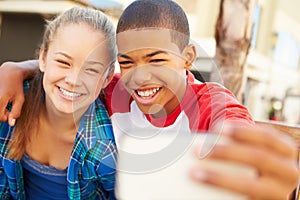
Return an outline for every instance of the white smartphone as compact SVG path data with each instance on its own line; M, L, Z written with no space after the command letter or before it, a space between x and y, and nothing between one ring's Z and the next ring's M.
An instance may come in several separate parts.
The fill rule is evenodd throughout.
M205 168L237 174L241 173L244 175L255 176L255 170L248 167L230 163L212 161L208 161L205 157L218 142L228 143L218 135L212 134L201 134L185 133L179 134L165 133L163 134L149 134L150 137L139 138L127 136L120 138L118 146L119 155L117 169L116 195L118 199L125 200L163 200L168 199L177 200L196 200L200 199L211 200L216 200L223 199L234 200L247 199L247 197L224 189L195 182L189 177L190 169L196 165L200 165ZM201 155L196 156L196 146L201 149Z

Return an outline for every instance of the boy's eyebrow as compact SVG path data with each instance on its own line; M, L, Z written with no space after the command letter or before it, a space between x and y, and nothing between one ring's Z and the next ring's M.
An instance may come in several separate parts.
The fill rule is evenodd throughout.
M162 50L158 50L158 51L153 52L146 55L145 57L152 57L158 54L168 54L168 52Z
M118 55L116 56L126 58L128 59L130 59L132 58L124 54L118 53Z
M143 57L152 57L158 54L168 54L168 52L167 51L159 50L154 52L144 55L146 56ZM118 56L121 57L129 59L131 59L131 57L126 55L127 54L123 54L119 53Z

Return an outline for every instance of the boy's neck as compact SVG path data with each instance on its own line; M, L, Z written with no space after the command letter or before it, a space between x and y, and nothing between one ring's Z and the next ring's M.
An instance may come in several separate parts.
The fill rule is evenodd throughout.
M159 112L152 114L150 114L151 118L164 118L168 116L168 115L164 110L160 110Z

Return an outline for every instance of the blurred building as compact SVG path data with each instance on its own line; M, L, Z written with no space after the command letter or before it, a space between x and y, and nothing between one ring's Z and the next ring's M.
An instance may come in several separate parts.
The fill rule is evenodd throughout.
M246 70L246 75L247 81L245 91L245 103L256 120L265 120L269 118L271 112L276 111L276 119L294 123L300 122L300 74L299 70L300 40L300 14L298 11L300 4L300 0L256 0L258 1L253 20L254 24L252 46L248 58ZM73 6L83 6L94 7L101 10L110 16L115 24L122 11L133 0L58 0L54 1L50 0L0 0L0 62L8 60L22 60L30 58L34 58L34 53L38 46L43 30L44 18L48 19L65 10ZM214 38L215 25L220 7L220 0L174 0L183 7L188 17L191 29L191 34L192 42L197 45L198 57L193 68L194 72L199 78L203 78L208 82L210 71L215 65L213 59L215 55L216 45Z
M257 17L258 29L255 42L249 56L248 63L248 100L248 106L257 119L264 119L273 106L271 99L278 99L282 106L277 108L279 112L278 119L291 123L299 123L300 115L300 73L299 69L300 41L300 15L298 11L300 4L299 0L266 0L259 1ZM294 100L290 101L293 95ZM291 91L294 91L292 96Z
M9 60L13 60L15 61L27 59L32 59L36 57L36 51L37 51L42 38L42 34L44 29L45 19L51 19L56 15L72 7L77 6L91 7L96 8L104 12L111 17L111 18L115 24L119 16L123 9L123 5L113 0L97 1L99 0L22 0L0 0L0 63Z
M292 123L300 123L300 73L299 69L300 41L300 14L298 10L300 4L300 0L258 0L253 20L254 24L252 46L247 60L246 75L247 81L245 91L245 103L256 120L267 120L272 109L276 109L276 119ZM214 65L213 59L215 47L214 37L215 25L220 7L220 0L174 0L182 6L188 15L191 29L191 35L194 40L199 46L200 51L205 52L199 55L194 67L198 71L203 72L206 78L209 71Z

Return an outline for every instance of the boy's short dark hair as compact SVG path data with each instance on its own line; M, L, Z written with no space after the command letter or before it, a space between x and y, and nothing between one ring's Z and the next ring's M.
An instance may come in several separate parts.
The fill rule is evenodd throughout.
M117 27L117 33L123 32L128 30L146 28L160 28L167 29L171 30L172 41L177 44L177 45L181 51L189 44L190 34L189 26L187 18L185 13L181 7L176 3L170 0L136 0L127 7L124 11L119 20Z

